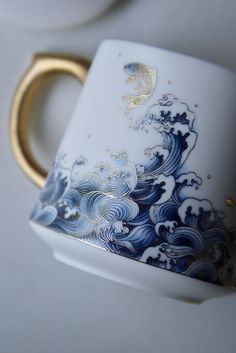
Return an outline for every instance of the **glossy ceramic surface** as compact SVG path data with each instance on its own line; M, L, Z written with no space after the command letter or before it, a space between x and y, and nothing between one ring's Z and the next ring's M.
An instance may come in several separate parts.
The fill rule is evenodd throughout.
M118 41L104 41L95 58L76 110L63 140L39 201L33 211L31 219L35 222L91 245L142 263L167 270L205 281L226 286L234 285L234 263L233 256L235 236L234 202L235 198L233 156L235 149L233 128L234 124L236 78L234 74L220 67L178 54L137 44Z

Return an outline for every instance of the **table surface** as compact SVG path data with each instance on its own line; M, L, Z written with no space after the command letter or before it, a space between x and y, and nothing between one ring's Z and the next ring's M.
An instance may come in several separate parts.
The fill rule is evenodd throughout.
M169 353L173 351L177 353L235 353L236 337L236 295L209 301L201 305L186 304L139 291L108 281L69 267L54 260L50 250L32 231L27 222L28 215L40 191L23 175L12 156L8 135L8 120L10 101L15 87L22 73L27 66L33 53L41 51L53 51L77 53L92 59L99 44L104 38L116 38L136 41L184 53L223 65L236 71L236 44L235 40L236 24L235 18L236 4L235 0L182 0L176 1L172 0L139 0L135 1L120 1L103 15L82 27L48 32L31 30L0 22L0 43L1 47L0 86L0 187L1 203L0 222L1 226L0 241L0 353L40 353L44 352L91 353ZM49 103L44 92L38 100L34 112L38 119L34 119L32 126L35 136L34 146L45 165L49 164L66 125L79 91L76 83L69 78L52 81L45 90L52 98ZM41 101L45 103L42 109Z

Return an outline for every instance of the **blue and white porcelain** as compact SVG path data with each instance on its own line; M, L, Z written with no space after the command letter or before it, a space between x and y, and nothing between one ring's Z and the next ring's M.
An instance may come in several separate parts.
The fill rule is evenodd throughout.
M43 190L31 216L31 225L52 248L56 258L75 267L136 287L152 290L167 296L196 302L213 297L231 293L235 283L236 264L234 257L236 234L236 190L235 183L236 173L234 165L236 120L236 76L228 70L197 59L160 49L123 41L107 40L102 43L95 57L76 109L61 144Z

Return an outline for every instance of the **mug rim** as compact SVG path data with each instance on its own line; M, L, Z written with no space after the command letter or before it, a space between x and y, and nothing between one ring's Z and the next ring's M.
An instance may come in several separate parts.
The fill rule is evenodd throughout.
M151 45L134 41L125 40L112 38L108 38L103 40L102 40L97 48L96 52L101 48L110 44L119 43L123 45L130 45L138 47L141 47L165 53L168 55L172 55L183 59L190 60L193 62L199 63L203 65L214 67L220 71L233 75L236 77L236 72L232 69L220 64L212 62L213 61L208 60L188 54L183 53L173 50L160 47L156 47L153 45Z

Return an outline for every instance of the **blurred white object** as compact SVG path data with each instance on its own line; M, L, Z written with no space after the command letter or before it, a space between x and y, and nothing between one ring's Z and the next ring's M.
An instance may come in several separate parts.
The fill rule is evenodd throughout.
M68 27L76 25L79 25L88 21L104 12L107 8L117 0L38 0L23 0L19 1L15 0L0 0L0 18L8 21L14 23L28 27L40 29L52 29Z

